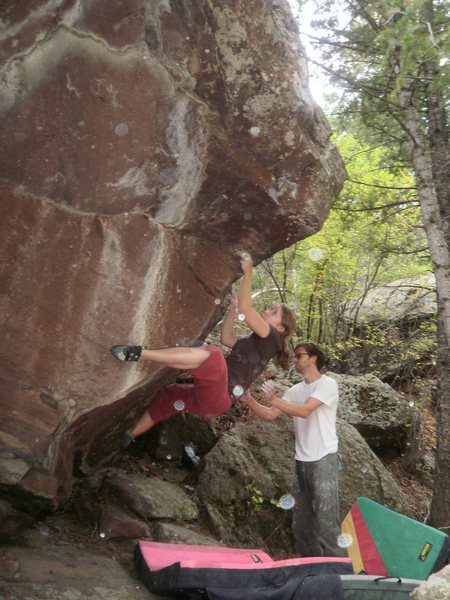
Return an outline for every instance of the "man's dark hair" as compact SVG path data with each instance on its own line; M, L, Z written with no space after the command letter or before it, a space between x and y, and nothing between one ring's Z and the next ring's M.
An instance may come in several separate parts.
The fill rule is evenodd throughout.
M305 342L301 342L296 345L294 349L295 351L300 348L302 348L307 352L309 356L316 356L317 360L316 359L316 364L319 371L326 365L327 357L325 353L320 347L313 343Z

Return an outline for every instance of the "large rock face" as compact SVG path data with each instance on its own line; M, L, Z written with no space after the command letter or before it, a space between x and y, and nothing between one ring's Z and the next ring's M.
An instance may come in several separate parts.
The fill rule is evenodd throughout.
M356 428L362 435L371 448L380 451L389 451L406 452L409 438L408 431L414 426L419 427L420 421L420 414L416 408L406 402L404 398L389 385L383 382L377 377L370 374L353 376L329 373L338 383L340 398L338 413L341 418Z
M195 0L51 1L7 2L1 14L3 29L0 39L0 105L1 123L0 319L2 333L0 395L0 472L3 490L35 505L37 498L48 509L70 494L72 470L101 458L115 432L142 410L143 403L172 376L162 368L116 364L107 349L115 342L143 342L152 346L189 344L204 337L221 315L224 297L240 271L236 251L246 247L258 260L319 230L346 176L325 119L308 94L306 62L287 2Z
M291 515L287 515L275 505L283 494L291 494L294 465L294 435L292 418L284 416L268 424L253 416L247 423L240 423L222 437L204 459L196 491L216 535L228 545L265 548L271 555L281 557L294 553L293 541L290 535ZM406 499L392 477L353 426L341 421L338 424L339 448L342 468L339 481L340 516L342 520L357 498L364 496L403 514L411 515Z
M436 315L436 280L434 274L429 274L421 276L394 281L371 289L364 297L355 299L346 309L344 315L345 319L355 319L359 325L384 323L419 322Z

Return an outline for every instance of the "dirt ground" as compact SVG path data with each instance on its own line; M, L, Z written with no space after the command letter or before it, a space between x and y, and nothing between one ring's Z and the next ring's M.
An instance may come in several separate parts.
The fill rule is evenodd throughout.
M433 481L431 472L423 462L423 457L428 457L434 459L436 448L436 426L434 416L434 405L428 395L430 383L425 381L420 383L409 392L401 392L406 402L416 404L421 416L421 425L410 433L410 443L408 451L402 456L387 458L379 457L390 472L402 490L417 520L426 523L429 516L432 494Z

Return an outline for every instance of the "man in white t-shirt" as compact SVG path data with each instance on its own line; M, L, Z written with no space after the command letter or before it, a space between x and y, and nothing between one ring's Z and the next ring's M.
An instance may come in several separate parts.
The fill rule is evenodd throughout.
M310 343L299 343L295 349L295 368L304 376L304 380L290 388L281 398L277 396L274 386L270 381L264 383L262 387L271 406L265 406L259 403L248 392L240 399L246 404L263 420L272 421L283 413L294 417L295 437L295 471L294 494L296 501L293 511L293 532L297 550L301 556L341 556L345 553L338 547L339 525L338 481L338 440L336 430L336 414L339 396L336 380L319 372L325 364L325 354L317 345Z

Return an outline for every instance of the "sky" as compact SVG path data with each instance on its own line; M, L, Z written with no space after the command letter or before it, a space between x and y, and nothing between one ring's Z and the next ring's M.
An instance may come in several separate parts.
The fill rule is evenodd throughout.
M299 0L288 0L294 15L298 20L301 40L307 54L307 58L318 58L317 54L309 41L308 34L314 35L315 31L311 26L311 22L314 17L315 8L315 4L314 0L308 0L302 4L300 16ZM318 69L314 69L311 63L309 63L309 87L312 95L318 104L324 109L325 105L325 95L333 90L326 76L321 73Z

